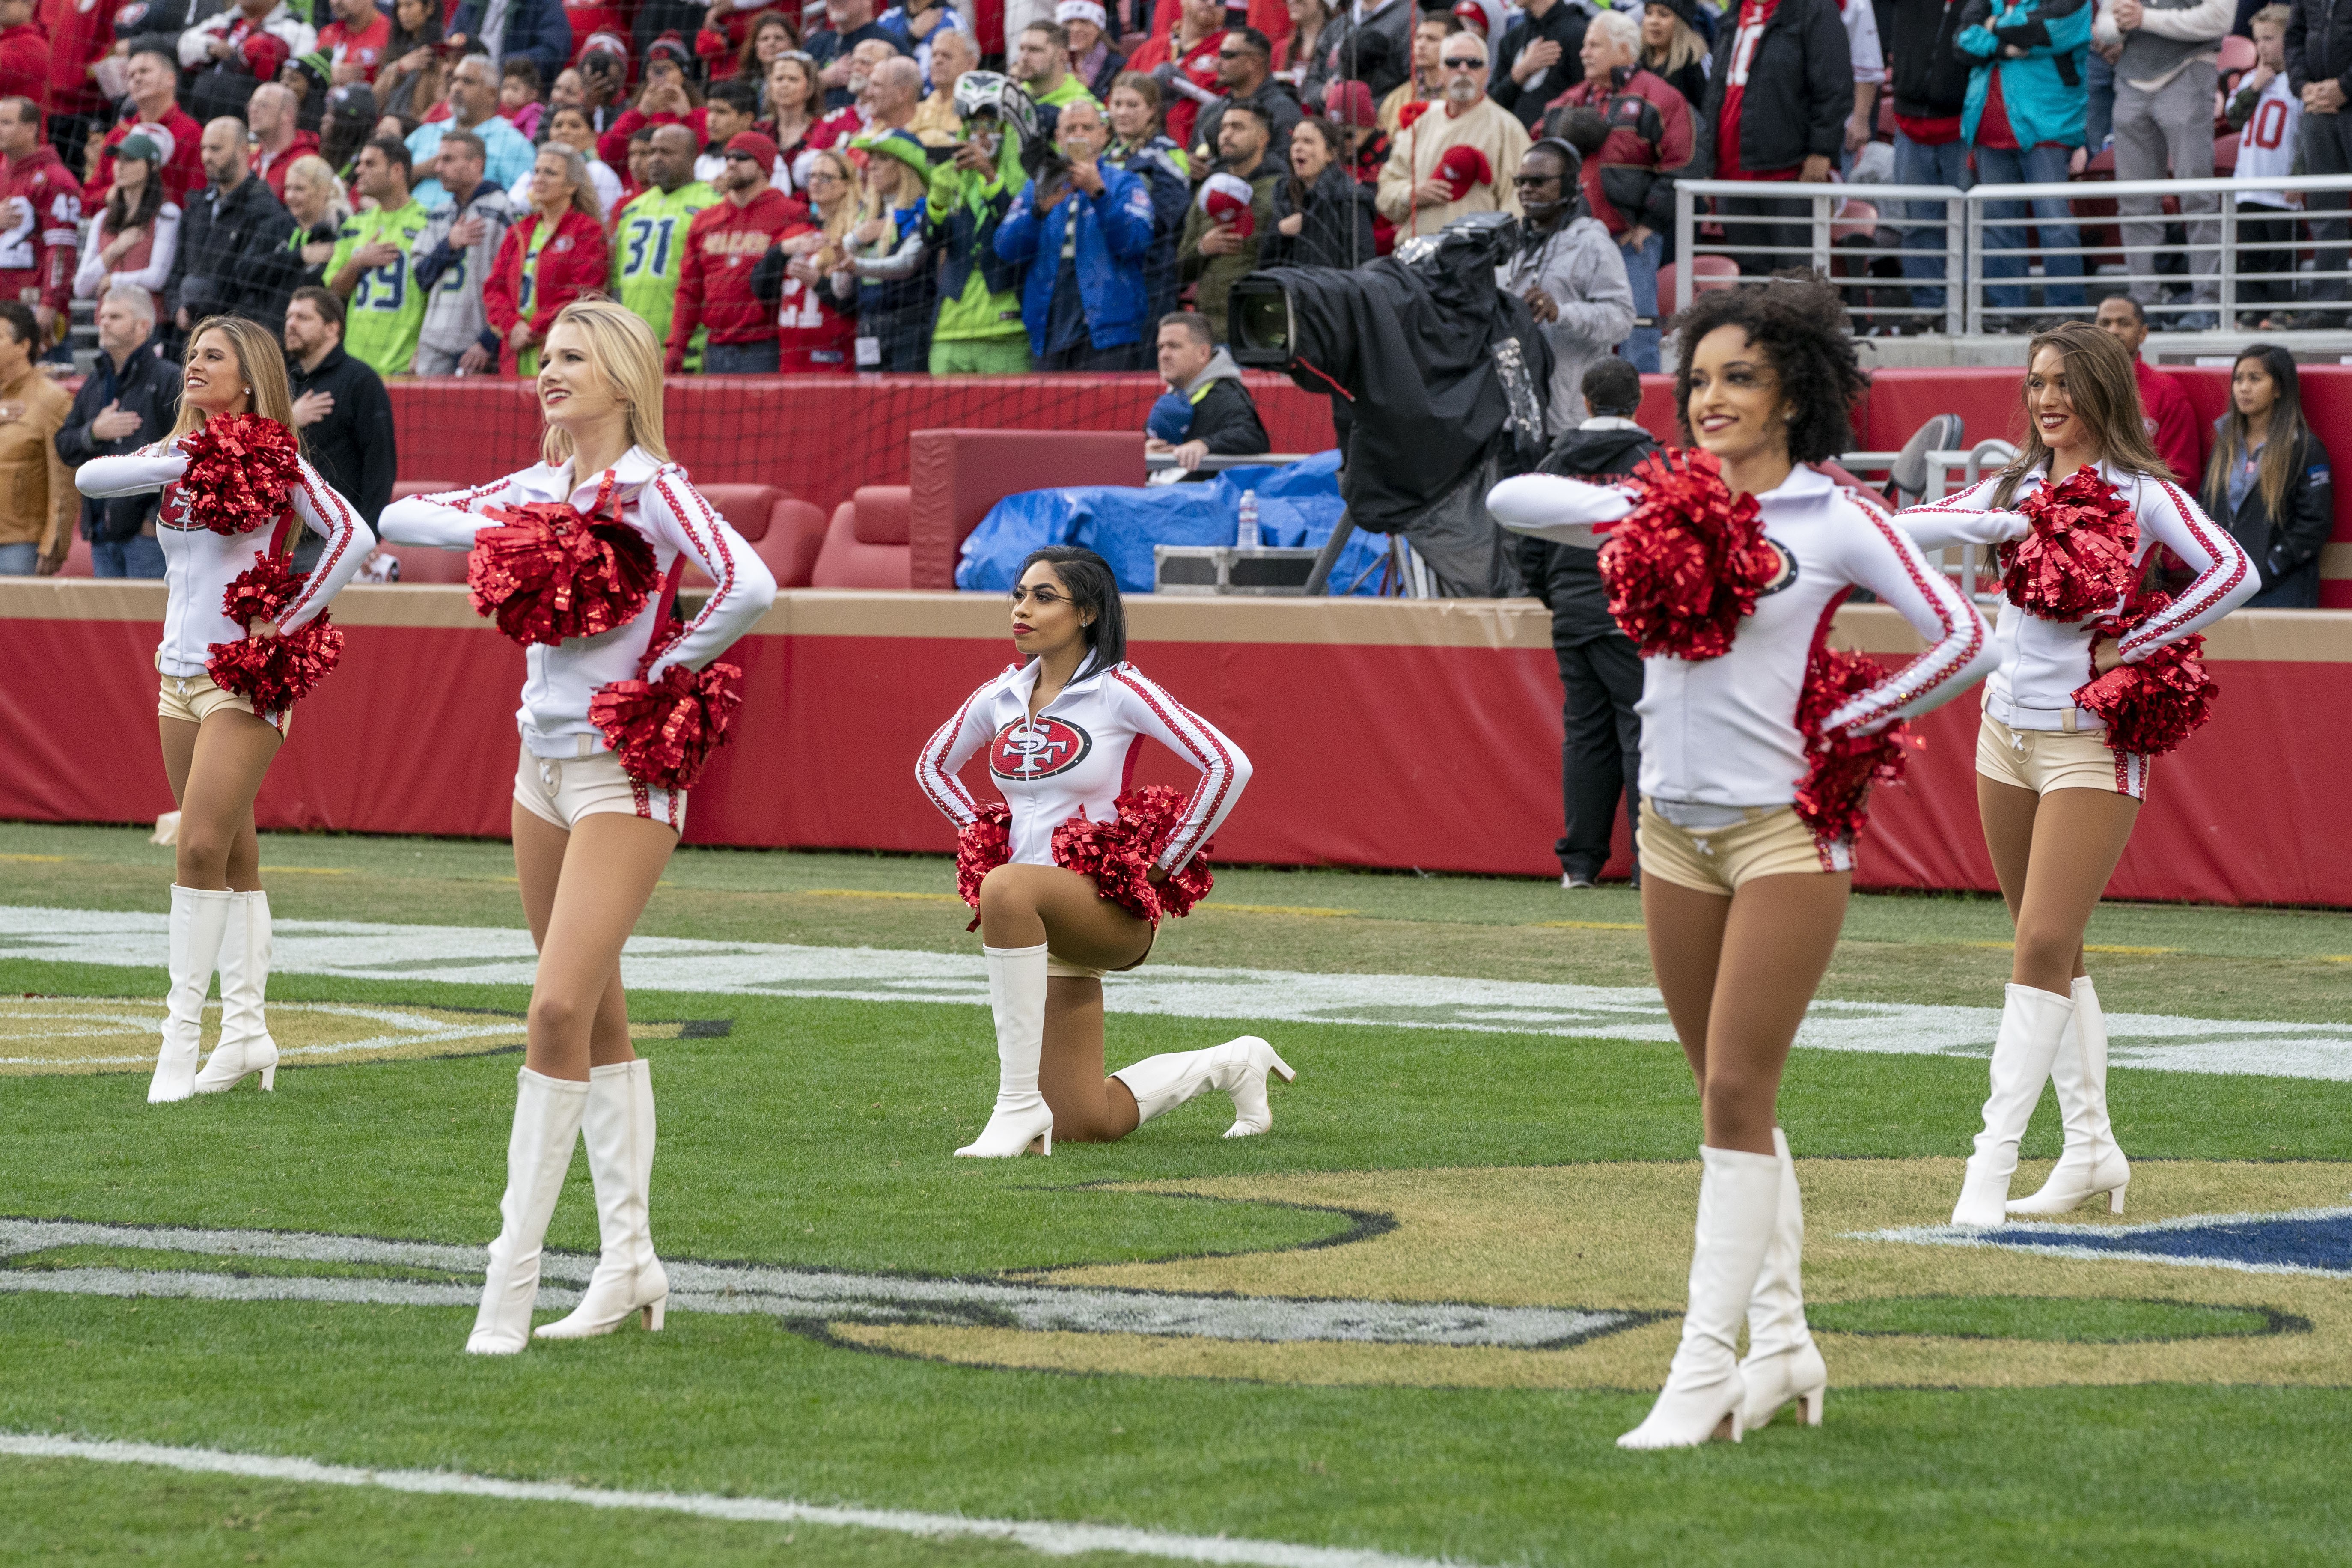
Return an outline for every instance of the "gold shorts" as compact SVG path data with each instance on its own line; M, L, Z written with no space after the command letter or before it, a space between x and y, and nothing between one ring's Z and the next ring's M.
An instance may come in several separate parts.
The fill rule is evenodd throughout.
M1075 963L1048 952L1046 971L1048 977L1102 979L1107 973L1128 972L1139 967L1148 959L1152 942L1148 942L1145 952L1129 963L1116 970L1108 970ZM1151 935L1156 942L1156 929Z
M207 673L186 677L160 675L158 717L200 725L210 713L231 708L258 717L278 730L282 739L289 731L290 711L258 715L249 699L219 687Z
M2115 752L2104 742L2104 731L2020 731L1987 714L1981 721L1975 759L1976 773L1997 782L2042 795L2065 788L2096 789L2144 801L2150 759L2142 755Z
M1640 813L1639 856L1643 873L1700 890L1728 895L1756 878L1785 874L1851 871L1853 865L1851 844L1842 840L1817 840L1790 806L1745 808L1745 819L1717 828L1686 829L1666 820L1645 796Z
M682 833L688 795L650 786L630 778L612 752L602 751L578 757L554 759L536 757L526 749L521 752L514 788L514 800L530 813L568 832L585 816L600 814L628 815L660 823Z

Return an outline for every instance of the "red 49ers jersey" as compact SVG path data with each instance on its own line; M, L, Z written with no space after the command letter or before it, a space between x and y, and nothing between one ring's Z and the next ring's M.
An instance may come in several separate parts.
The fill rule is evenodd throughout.
M82 193L79 183L50 146L42 143L23 160L10 163L0 175L0 296L30 305L46 304L62 314L68 307L78 255L78 235Z
M1075 679L1033 717L1028 710L1039 667L1034 661L1007 670L980 688L927 742L918 762L917 781L931 802L961 828L977 816L974 801L955 775L984 746L991 775L1011 811L1011 862L1053 866L1053 830L1080 813L1097 823L1114 819L1116 797L1127 788L1140 740L1156 739L1202 772L1178 826L1156 863L1170 873L1181 869L1228 816L1251 775L1250 761L1228 738L1125 662Z

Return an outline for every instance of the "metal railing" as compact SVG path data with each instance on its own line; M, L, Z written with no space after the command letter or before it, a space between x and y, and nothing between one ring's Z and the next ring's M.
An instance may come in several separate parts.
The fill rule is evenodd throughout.
M2352 274L2342 233L2318 237L2316 226L2346 222L2341 209L2312 213L2246 201L2249 195L2279 192L2304 198L2352 199L2350 175L1985 184L1965 191L1944 186L1684 181L1675 185L1675 275L1670 310L1685 309L1698 288L1719 285L1698 276L1697 258L1721 257L1745 266L1748 281L1789 266L1817 268L1845 290L1859 330L1979 334L2025 330L2046 320L2091 315L2100 295L2137 289L2155 331L2252 332L2269 313L2312 310L2352 321ZM2122 203L2160 204L2167 197L2200 210L2121 214ZM1892 276L1871 262L1908 259L1921 276ZM2298 252L2315 247L2315 268L2299 267ZM1853 212L1859 202L1876 209L1874 216Z

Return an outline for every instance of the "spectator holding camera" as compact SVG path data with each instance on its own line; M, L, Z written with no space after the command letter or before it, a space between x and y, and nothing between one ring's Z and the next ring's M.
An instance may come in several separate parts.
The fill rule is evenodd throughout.
M1155 216L1150 189L1143 178L1099 161L1109 137L1101 110L1089 100L1067 104L1057 126L1057 143L1065 167L1048 170L1025 185L994 236L999 257L1027 268L1022 310L1037 370L1121 372L1145 368L1143 332L1149 303L1144 263L1153 240Z
M1527 132L1516 116L1501 108L1487 95L1488 47L1478 34L1466 30L1448 37L1439 58L1444 100L1412 121L1397 136L1378 188L1378 206L1403 236L1436 233L1454 218L1474 213L1505 210L1516 215L1522 211L1510 182L1530 143ZM1782 0L1787 4L1830 4L1832 0Z
M635 104L625 111L599 136L598 152L607 163L624 163L633 133L644 127L676 123L687 126L698 150L708 141L707 120L698 94L687 80L685 68L688 56L675 38L647 56L643 81Z
M1622 256L1601 224L1586 212L1580 184L1580 158L1570 142L1549 137L1529 147L1512 181L1526 213L1518 251L1496 268L1496 286L1525 300L1552 350L1553 366L1547 412L1549 429L1565 429L1585 416L1580 389L1585 371L1612 353L1632 331L1636 314Z
M1340 160L1338 132L1320 119L1303 121L1293 133L1289 155L1290 176L1276 183L1272 209L1273 229L1261 249L1261 265L1354 268L1377 257L1373 191L1359 183Z
M1197 309L1217 342L1225 340L1228 297L1234 282L1258 266L1261 245L1272 229L1274 193L1285 173L1267 154L1273 129L1264 110L1254 104L1230 104L1220 124L1220 166L1203 183L1188 216L1177 256L1181 278L1196 284Z
M1020 374L1028 371L1028 335L1022 315L1020 268L998 256L993 243L996 231L1024 183L1022 156L1024 139L1039 134L1033 107L1017 86L992 73L972 72L958 85L966 124L966 138L950 163L934 171L928 208L933 243L942 254L938 311L933 329L929 367L931 374Z
M154 296L146 289L118 284L108 288L95 312L100 352L56 438L58 456L74 468L98 457L125 455L165 436L177 417L181 374L176 362L163 355L155 336ZM79 528L91 545L92 573L97 577L162 578L165 572L163 554L154 534L160 491L81 501Z
M1657 278L1675 214L1675 181L1687 172L1696 151L1691 114L1686 100L1662 78L1641 64L1641 26L1628 15L1612 10L1593 18L1585 32L1581 56L1585 79L1553 100L1544 123L1549 135L1560 136L1568 111L1582 107L1600 114L1606 132L1596 152L1582 159L1581 184L1587 210L1605 226L1619 249L1637 314L1652 323L1635 327L1625 346L1626 356L1639 371L1654 373L1660 368Z

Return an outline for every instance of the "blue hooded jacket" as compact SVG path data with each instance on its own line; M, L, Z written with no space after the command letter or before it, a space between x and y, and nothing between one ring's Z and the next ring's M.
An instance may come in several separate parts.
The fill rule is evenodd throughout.
M1076 223L1075 260L1079 291L1091 343L1098 350L1140 342L1150 311L1143 264L1154 237L1154 210L1150 184L1137 174L1097 163L1105 190L1097 197L1073 187L1065 198L1042 216L1035 210L1036 183L1026 184L995 233L997 256L1008 262L1030 263L1023 290L1023 318L1035 354L1045 354L1059 262L1068 225Z
M1961 125L1962 141L1974 146L1995 71L1999 70L2005 110L2017 142L2025 149L2049 142L2071 148L2084 145L2087 93L2084 70L2093 22L2091 0L1969 0L1955 41L1959 50L1976 60L1969 78ZM2021 58L2001 58L2009 45L2027 51Z

